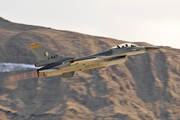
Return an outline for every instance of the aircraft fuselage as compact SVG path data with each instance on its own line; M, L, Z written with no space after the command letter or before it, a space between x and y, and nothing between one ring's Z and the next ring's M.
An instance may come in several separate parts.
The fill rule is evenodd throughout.
M68 73L72 73L79 71L89 71L98 69L113 65L122 63L126 61L126 57L130 55L134 55L144 53L155 50L160 49L156 47L134 46L132 47L125 46L123 47L118 46L115 49L115 47L110 49L96 54L90 55L83 57L77 58L72 61L67 60L62 62L62 61L50 64L38 70L38 76L40 77L53 76L62 75ZM149 51L147 51L147 48L149 48Z

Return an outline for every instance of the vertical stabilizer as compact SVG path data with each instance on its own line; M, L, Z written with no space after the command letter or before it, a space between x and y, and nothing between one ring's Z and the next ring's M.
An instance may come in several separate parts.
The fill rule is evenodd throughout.
M47 63L53 62L62 61L60 60L70 59L66 57L61 57L58 55L47 49L39 44L38 45L34 45L29 47L29 48L36 56L40 61L50 61Z

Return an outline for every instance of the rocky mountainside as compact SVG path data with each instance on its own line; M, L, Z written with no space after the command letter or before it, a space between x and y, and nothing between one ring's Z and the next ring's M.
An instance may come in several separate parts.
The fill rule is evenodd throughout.
M94 71L86 72L77 72L73 78L64 79L60 76L43 78L37 78L22 80L13 85L7 86L4 83L3 77L18 74L18 72L4 73L0 73L0 120L80 120L149 120L179 120L180 118L180 50L167 47L162 47L160 50L152 52L128 57L125 63L109 67ZM62 56L78 57L91 54L96 53L127 41L124 41L107 38L88 35L68 31L54 30L49 28L13 23L1 18L0 19L0 62L21 63L33 64L38 61L35 56L27 47L35 43L39 43L44 46ZM144 43L137 43L135 44L151 46L150 44Z

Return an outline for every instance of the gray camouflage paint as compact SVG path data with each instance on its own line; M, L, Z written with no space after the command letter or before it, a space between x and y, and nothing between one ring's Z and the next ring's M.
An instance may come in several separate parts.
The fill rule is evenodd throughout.
M74 73L74 72L81 71L88 71L103 68L107 66L108 66L121 63L125 61L125 57L129 55L132 55L144 53L160 49L157 47L147 47L143 46L125 47L121 48L118 46L119 47L109 49L101 52L83 57L73 59L71 58L65 58L61 59L58 55L59 58L57 60L55 59L51 60L51 59L47 61L48 64L41 68L37 70L38 76L41 77L49 76L64 75L62 76L66 78L69 77L73 77ZM43 50L46 48L41 49L39 48L42 53L47 52L47 51ZM54 57L54 54L50 51L48 51L48 53L52 54ZM49 61L52 61L50 64ZM41 63L42 62L38 63L41 64ZM38 56L37 54L36 56Z

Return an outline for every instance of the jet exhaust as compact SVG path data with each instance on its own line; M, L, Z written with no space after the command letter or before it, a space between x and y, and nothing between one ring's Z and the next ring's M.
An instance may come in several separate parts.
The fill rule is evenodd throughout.
M34 71L32 71L24 73L11 76L10 76L6 78L4 78L4 82L7 86L7 84L11 84L16 82L22 80L33 78L38 77L37 72L35 69Z

